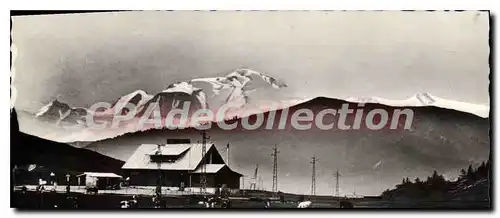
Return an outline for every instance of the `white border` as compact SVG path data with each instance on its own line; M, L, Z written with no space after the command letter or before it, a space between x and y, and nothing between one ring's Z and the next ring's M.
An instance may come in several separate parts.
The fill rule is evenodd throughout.
M439 10L483 10L490 9L493 4L494 0L476 0L472 2L466 0L462 1L430 1L409 0L405 1L395 0L353 0L349 1L337 0L287 0L281 1L259 0L213 0L209 1L199 0L188 0L167 2L146 0L139 1L125 0L119 2L98 0L74 1L51 0L37 1L18 0L10 2L10 9L39 10L52 10L56 9L61 10L115 10L119 9L124 10L220 10L426 10L430 9Z
M425 10L429 9L440 10L492 10L493 14L500 13L495 0L456 0L452 1L412 0L401 1L397 0L368 0L364 1L358 0L329 1L307 0L300 1L294 0L273 1L267 0L252 0L240 1L230 0L226 1L188 0L167 2L142 0L138 1L126 0L114 1L92 0L80 1L48 0L43 1L35 0L30 1L22 0L6 1L2 2L10 10L152 10L245 10ZM0 180L1 202L2 208L7 210L8 216L33 214L39 216L66 216L66 213L16 213L11 209L7 209L10 205L10 199L7 186L9 182L6 176L10 174L7 167L10 163L9 158L10 154L7 141L10 136L9 126L10 118L7 113L10 103L8 87L9 81L8 73L2 73L0 85L2 89L0 102L4 104L0 113L1 137L3 146L1 164L5 176ZM6 51L10 49L7 43L8 35L2 34L4 44L0 42L3 57L1 59L4 71L9 72L9 57ZM393 216L401 217L401 213L380 213L370 212L368 213L342 213L342 216ZM460 216L479 216L492 215L488 213L475 214L467 213L426 213L425 216L442 216L447 215L455 217ZM183 215L200 215L204 217L211 217L232 216L234 213L197 213L179 212ZM306 213L296 213L292 211L284 213L262 213L257 216L288 216L302 216ZM9 10L2 10L1 30L5 31L9 30L8 16ZM327 217L340 214L333 212L318 212L306 214ZM118 216L136 216L141 214L133 213L108 214L95 214L95 215ZM494 170L498 168L497 160L499 148L495 148L495 162ZM155 216L166 216L173 215L173 213L148 213ZM71 216L86 216L91 215L86 213L72 213ZM241 217L258 215L249 213L238 213ZM421 216L419 213L408 213L404 216ZM494 102L498 102L500 94L496 93ZM498 208L498 198L495 198L494 208ZM496 178L494 187L498 190L498 179ZM498 137L497 129L494 134ZM499 39L496 34L494 40ZM494 81L497 86L499 81ZM500 109L495 108L495 113Z

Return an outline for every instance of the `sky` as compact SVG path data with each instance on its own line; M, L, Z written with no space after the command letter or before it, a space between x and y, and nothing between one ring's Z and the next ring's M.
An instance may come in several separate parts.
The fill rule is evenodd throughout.
M224 75L239 67L246 67L269 74L286 82L290 86L278 92L277 98L298 99L322 96L338 98L375 96L391 99L405 99L417 93L426 92L442 98L477 104L489 105L489 67L488 63L489 49L488 40L489 20L487 12L334 12L330 11L234 12L171 12L154 11L150 12L125 12L27 16L13 17L12 38L17 50L14 85L17 90L16 108L33 112L54 99L58 99L76 107L88 107L98 101L112 102L122 96L136 90L141 89L153 94L162 90L170 83L205 76L217 76Z

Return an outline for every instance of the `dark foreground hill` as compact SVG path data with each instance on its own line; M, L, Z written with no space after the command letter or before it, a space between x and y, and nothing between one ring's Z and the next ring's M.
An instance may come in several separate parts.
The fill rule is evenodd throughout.
M383 199L387 200L405 202L419 202L423 201L432 202L441 202L445 201L450 202L467 202L471 205L476 205L475 208L491 208L491 158L486 163L484 162L479 165L479 167L475 168L469 165L468 169L462 169L458 179L451 181L446 179L435 171L426 179L417 178L413 181L408 178L404 178L402 183L396 185L394 189L384 191L381 195Z
M16 164L19 169L23 166L30 165L42 166L48 170L60 172L65 171L84 172L88 171L95 172L118 172L124 162L86 149L79 149L64 143L59 143L23 133L19 131L16 112L14 109L11 115L11 170Z

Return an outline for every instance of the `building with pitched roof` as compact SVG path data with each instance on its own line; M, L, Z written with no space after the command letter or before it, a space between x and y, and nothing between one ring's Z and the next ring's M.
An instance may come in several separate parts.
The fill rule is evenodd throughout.
M120 182L122 178L122 176L113 173L93 172L85 172L77 176L78 186L84 185L87 187L96 187L100 189L119 189L120 187Z
M205 163L205 169L207 181L207 187L212 188L226 187L233 189L239 189L240 180L241 174L236 172L229 168L220 154L214 144L206 144L206 155L202 157L202 144L198 143L192 143L188 140L167 140L167 144L160 145L154 144L143 144L137 148L133 154L122 167L123 175L129 178L129 184L133 186L156 186L160 181L162 186L167 187L190 188L200 187L200 176L202 172L202 164Z

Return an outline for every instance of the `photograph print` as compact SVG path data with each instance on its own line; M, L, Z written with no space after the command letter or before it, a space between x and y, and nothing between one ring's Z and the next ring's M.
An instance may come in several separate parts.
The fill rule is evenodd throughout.
M184 208L265 209L440 209L491 210L492 160L490 134L490 15L487 11L131 11L11 15L11 142L10 149L11 207L22 210L163 209Z

